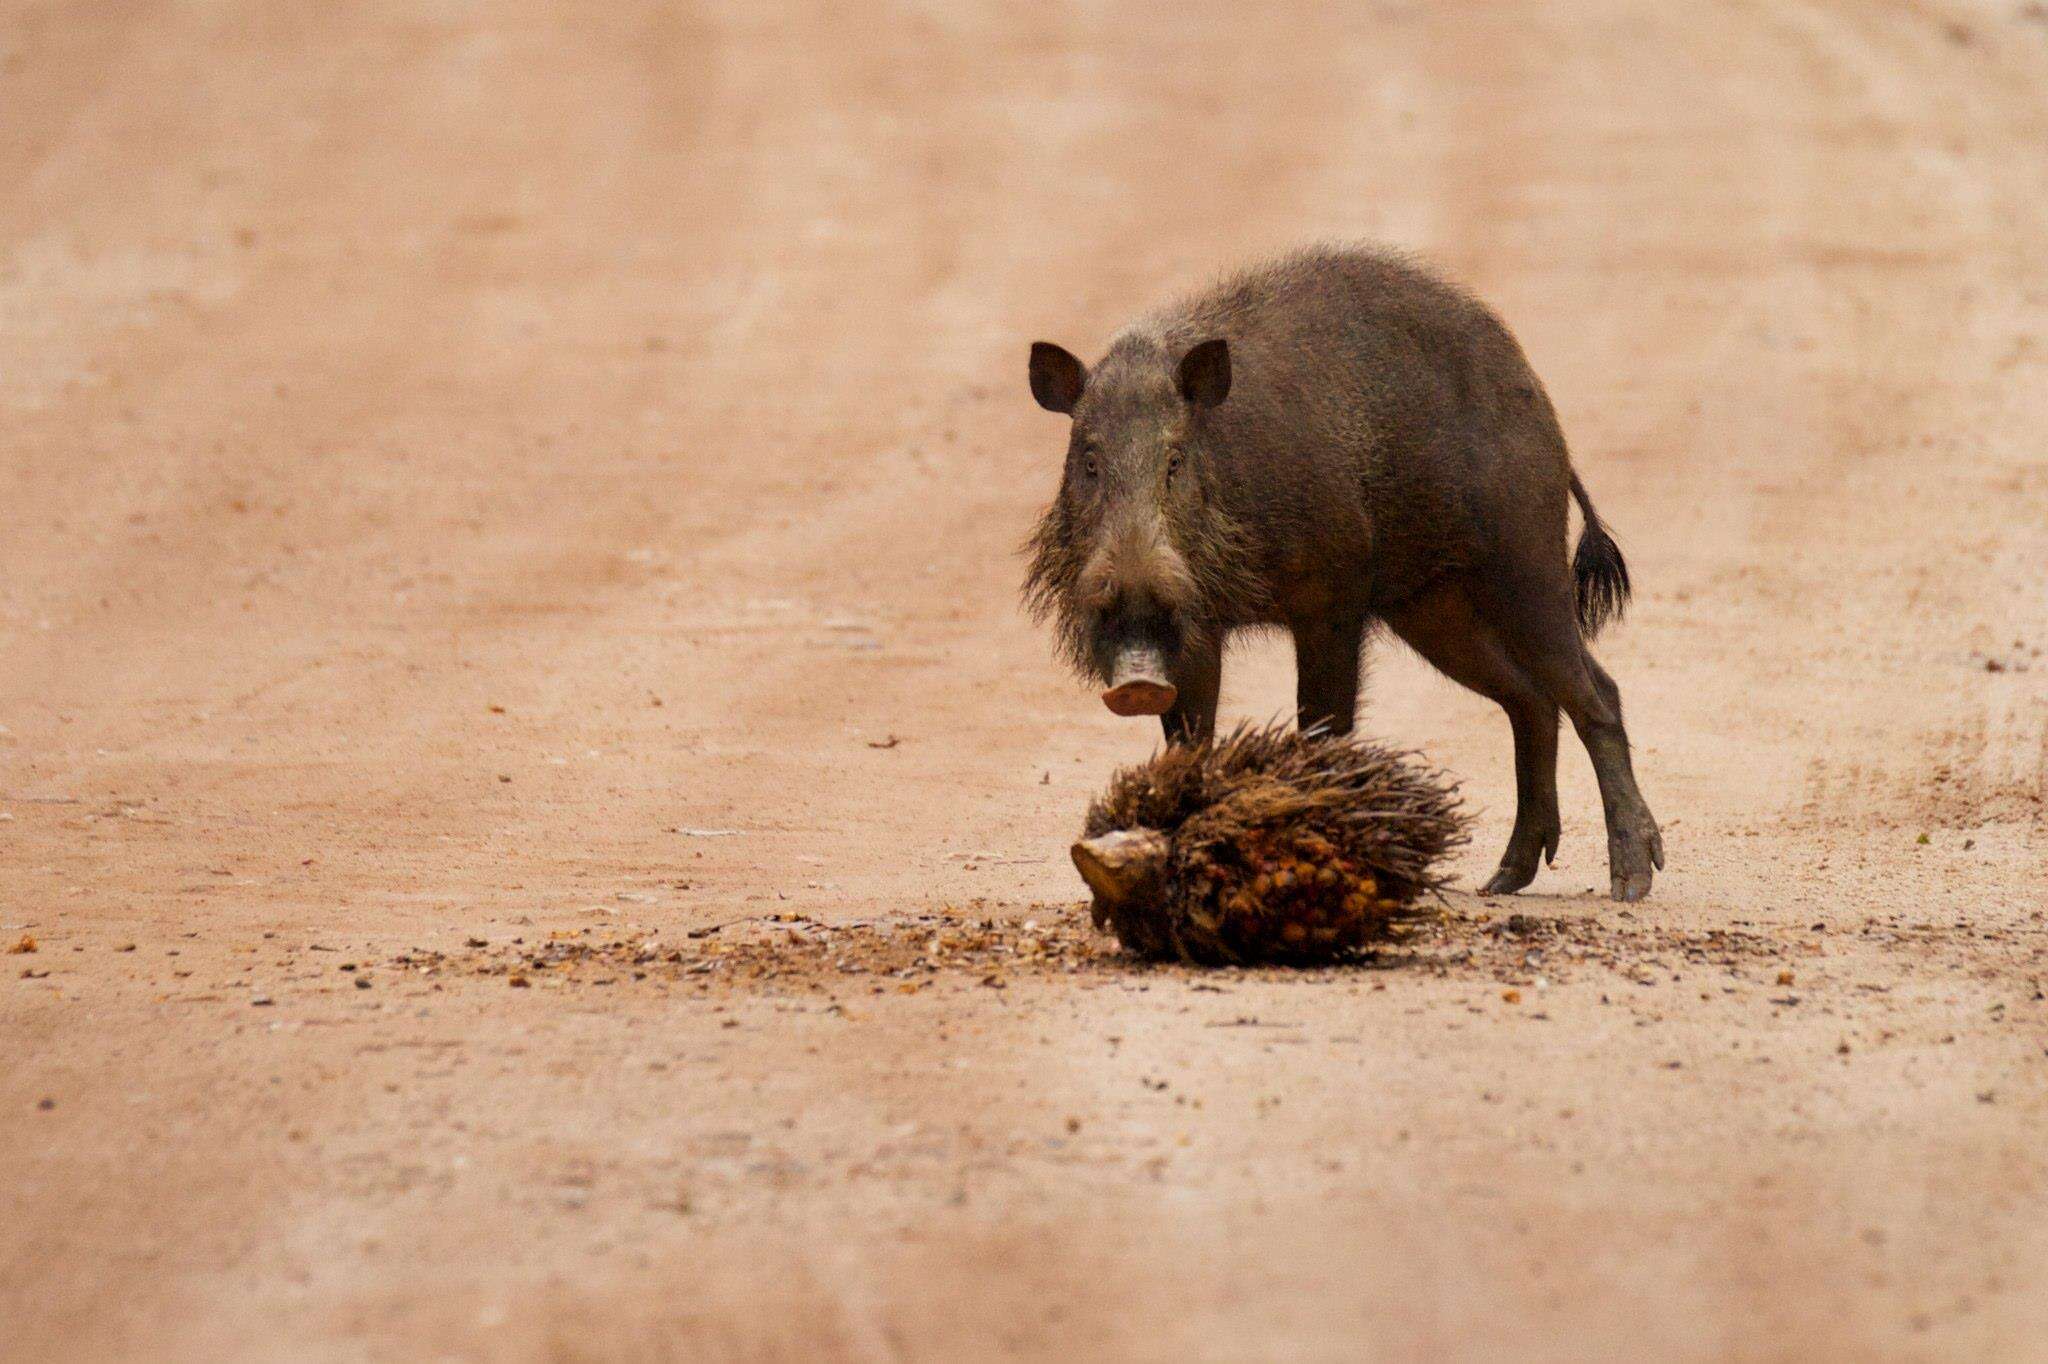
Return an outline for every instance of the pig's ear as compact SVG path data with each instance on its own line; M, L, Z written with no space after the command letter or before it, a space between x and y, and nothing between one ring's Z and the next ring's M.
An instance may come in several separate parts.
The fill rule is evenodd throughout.
M1177 379L1179 392L1186 401L1197 407L1213 407L1223 402L1230 390L1232 379L1229 347L1226 340L1218 338L1201 342L1190 349L1180 361Z
M1045 342L1036 342L1031 347L1029 373L1031 390L1036 401L1048 411L1071 414L1085 387L1087 372L1084 364L1061 346Z

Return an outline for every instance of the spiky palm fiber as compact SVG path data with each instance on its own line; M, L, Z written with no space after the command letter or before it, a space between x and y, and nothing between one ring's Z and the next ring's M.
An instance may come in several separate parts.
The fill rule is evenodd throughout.
M1450 780L1410 756L1362 739L1298 733L1291 726L1244 726L1202 745L1168 748L1145 763L1121 769L1086 814L1084 838L1127 829L1154 829L1168 836L1169 852L1156 897L1115 906L1095 905L1096 926L1110 928L1127 949L1143 957L1207 964L1311 964L1328 961L1398 934L1420 914L1416 901L1446 883L1439 861L1466 839L1466 820Z

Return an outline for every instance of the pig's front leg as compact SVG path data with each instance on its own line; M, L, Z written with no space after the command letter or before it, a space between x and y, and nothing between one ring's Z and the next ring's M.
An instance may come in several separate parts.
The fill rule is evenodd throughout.
M1177 660L1173 678L1178 691L1174 704L1161 718L1167 744L1191 744L1206 741L1214 734L1220 687L1222 647L1219 641L1214 644L1190 645L1182 650Z
M1332 735L1350 734L1355 722L1360 683L1365 622L1363 616L1349 613L1335 613L1298 623L1292 628L1297 666L1298 725L1304 731L1317 728Z

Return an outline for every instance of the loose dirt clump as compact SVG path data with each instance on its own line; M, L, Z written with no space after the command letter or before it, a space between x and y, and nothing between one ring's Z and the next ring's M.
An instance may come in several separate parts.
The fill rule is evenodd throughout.
M1440 914L1418 924L1409 939L1402 963L1438 976L1480 976L1511 984L1527 984L1536 978L1560 981L1592 966L1637 982L1662 969L1715 967L1733 971L1753 962L1783 960L1790 944L1766 934L1735 929L1683 930L1642 922L1625 911L1619 914L1547 917L1512 912L1508 916Z
M493 943L471 937L458 952L416 949L391 959L393 968L432 975L504 976L517 986L569 981L594 986L644 981L757 991L844 989L850 981L866 981L876 993L907 986L914 989L940 975L968 977L993 986L1012 976L1106 972L1118 966L1115 948L1091 934L1079 907L1042 905L997 913L985 901L894 918L833 923L800 913L776 913L731 920L677 934L597 934L587 930L557 931L534 943L519 938Z
M1088 905L973 903L899 916L834 923L801 913L771 913L715 923L687 931L570 929L494 941L472 936L452 950L416 948L388 959L386 969L415 977L503 979L511 988L648 986L712 993L912 993L938 983L996 988L1032 980L1077 979L1093 983L1144 976L1201 980L1210 969L1131 953L1092 928ZM1320 965L1269 964L1238 967L1239 978L1310 983L1357 972L1408 972L1516 986L1565 982L1591 972L1643 985L1702 970L1768 982L1798 964L1824 955L1828 935L1799 926L1684 930L1637 919L1627 913L1545 916L1464 911L1454 902L1412 913L1400 938L1374 943ZM1904 943L1924 955L1941 936L1935 926L1924 925ZM1907 930L1881 922L1842 932L1864 938Z

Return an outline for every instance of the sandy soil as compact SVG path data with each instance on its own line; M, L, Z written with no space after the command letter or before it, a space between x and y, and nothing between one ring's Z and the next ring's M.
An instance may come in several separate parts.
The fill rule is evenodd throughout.
M2048 12L2040 4L1151 6L414 3L77 3L5 5L0 79L0 946L0 1082L0 1354L16 1358L1133 1357L2048 1356L2048 838L2048 332ZM1522 335L1638 575L1637 610L1599 649L1621 682L1671 864L1643 906L1610 906L1591 770L1568 740L1561 861L1513 901L1453 895L1444 924L1375 968L1295 974L1133 969L1087 934L1063 850L1090 792L1155 740L1062 677L1014 603L1018 543L1054 482L1064 429L1025 393L1024 343L1044 335L1089 352L1141 306L1257 252L1334 235L1417 247L1493 299ZM1461 881L1489 871L1513 811L1508 727L1492 707L1384 649L1366 723L1457 771L1483 815ZM1233 664L1226 713L1272 715L1292 695L1288 661L1261 645Z

